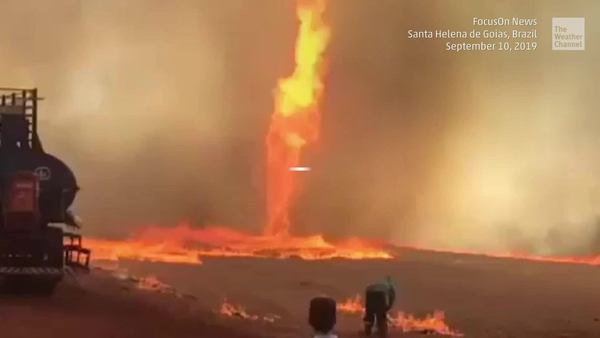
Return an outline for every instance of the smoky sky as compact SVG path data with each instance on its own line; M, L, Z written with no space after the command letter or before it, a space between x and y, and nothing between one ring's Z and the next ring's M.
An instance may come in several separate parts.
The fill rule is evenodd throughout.
M314 169L301 177L303 187L293 213L296 233L322 232L329 236L372 236L403 243L443 247L497 250L519 250L538 253L589 252L597 249L600 200L600 121L596 79L600 78L598 47L600 5L590 1L469 1L456 4L451 2L330 0L327 15L333 35L327 54L321 141L307 150L303 161ZM4 1L0 5L0 69L4 86L37 86L45 98L40 111L40 134L46 150L60 157L74 169L82 189L73 208L85 221L86 233L96 236L125 236L137 227L152 224L169 226L185 220L197 226L216 224L259 232L264 222L264 139L273 107L273 89L278 79L291 73L296 30L295 1L280 0L156 0L104 0ZM407 41L408 29L470 29L473 17L537 17L539 50L531 53L454 54L443 51L443 41ZM552 16L586 16L586 52L551 52L550 29Z

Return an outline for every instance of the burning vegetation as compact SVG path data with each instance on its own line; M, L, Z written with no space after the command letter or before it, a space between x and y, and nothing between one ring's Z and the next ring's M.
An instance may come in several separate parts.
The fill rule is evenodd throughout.
M297 5L298 33L295 46L294 69L290 75L279 80L274 90L274 106L265 140L266 152L266 222L261 235L251 234L223 227L212 227L196 229L184 224L171 228L148 227L126 240L89 239L87 242L94 252L94 259L116 260L121 258L178 263L201 264L201 256L270 257L282 258L295 257L306 259L351 258L356 259L390 258L394 256L386 244L355 238L338 241L329 241L319 234L304 237L294 236L291 218L291 210L298 196L301 176L310 175L310 169L303 156L308 148L315 145L319 141L321 116L320 107L325 87L325 73L324 66L327 60L327 50L331 37L331 30L324 16L326 5L326 0L300 0ZM600 265L600 257L550 257L521 254L488 254L489 256L549 262ZM473 254L465 251L460 254Z
M427 334L436 334L457 337L461 337L464 335L456 330L452 330L445 321L445 314L443 311L435 310L432 314L428 314L422 318L418 318L410 314L406 314L403 312L398 312L395 317L389 319L393 327L400 328L404 332L419 332Z
M361 297L357 294L355 297L346 299L346 300L341 303L338 304L337 307L340 312L350 314L357 314L362 313L364 312L364 308L363 303Z
M415 316L401 311L396 312L395 315L388 316L388 320L392 327L400 329L403 332L418 332L428 334L434 334L458 337L464 336L463 334L455 330L451 329L445 320L445 313L442 311L436 310L431 314L427 314L422 319ZM349 298L338 305L338 311L352 315L363 314L365 309L360 295L356 295L355 297Z
M252 314L248 313L244 306L237 304L230 303L227 299L224 299L219 309L218 313L226 317L236 317L240 318L254 321L261 320L267 322L272 323L281 318L280 316L272 314L261 315Z
M93 260L105 260L116 261L120 259L127 259L158 262L197 264L202 264L201 257L230 257L289 258L293 257L310 260L338 258L353 259L393 259L397 250L385 242L353 238L333 242L326 240L321 235L305 236L286 236L254 235L224 227L193 228L185 223L172 228L158 227L145 227L128 240L87 239L86 244L94 251ZM496 258L524 260L538 262L591 265L596 266L600 265L600 256L564 257L540 256L516 253L482 253L466 251L449 251L410 247L411 250L422 250L471 256L479 255Z
M135 237L125 241L94 239L90 239L87 243L94 251L94 259L99 260L117 260L121 258L139 260L178 263L201 264L201 256L238 257L286 258L295 257L310 260L336 258L359 259L389 259L393 256L385 250L383 243L355 238L333 243L325 240L321 235L300 237L253 235L223 227L213 227L197 229L184 224L173 228L150 227L142 229Z

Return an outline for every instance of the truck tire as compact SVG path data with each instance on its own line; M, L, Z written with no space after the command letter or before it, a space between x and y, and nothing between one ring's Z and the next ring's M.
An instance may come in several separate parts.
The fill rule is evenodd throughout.
M46 250L47 260L46 265L52 267L62 269L64 265L63 233L62 229L51 227L46 228Z
M33 295L48 296L52 295L57 285L60 280L56 278L42 278L34 276L8 276L4 278L0 291L2 293L17 295Z
M34 292L40 295L47 296L49 296L53 294L55 289L59 282L59 280L55 279L42 279L38 280L35 280L33 287Z

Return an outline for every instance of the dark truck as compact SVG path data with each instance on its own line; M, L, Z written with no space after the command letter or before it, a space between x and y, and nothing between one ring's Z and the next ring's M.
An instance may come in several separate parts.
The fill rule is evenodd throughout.
M39 98L36 89L0 88L0 282L3 287L10 286L51 293L64 276L65 269L76 268L88 269L90 255L90 251L81 246L81 236L75 233L80 226L69 209L79 189L73 172L60 160L44 151L37 130L37 114Z

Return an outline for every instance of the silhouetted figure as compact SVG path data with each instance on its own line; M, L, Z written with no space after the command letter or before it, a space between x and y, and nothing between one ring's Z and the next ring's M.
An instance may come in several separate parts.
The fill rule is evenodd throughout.
M326 297L316 297L311 300L309 311L309 323L315 332L314 338L337 338L337 336L332 333L336 323L336 300Z
M377 325L377 332L383 337L387 336L387 314L393 305L396 296L395 291L391 277L387 276L384 281L370 285L366 288L365 303L365 314L363 319L365 326L365 334L370 335L374 325Z

